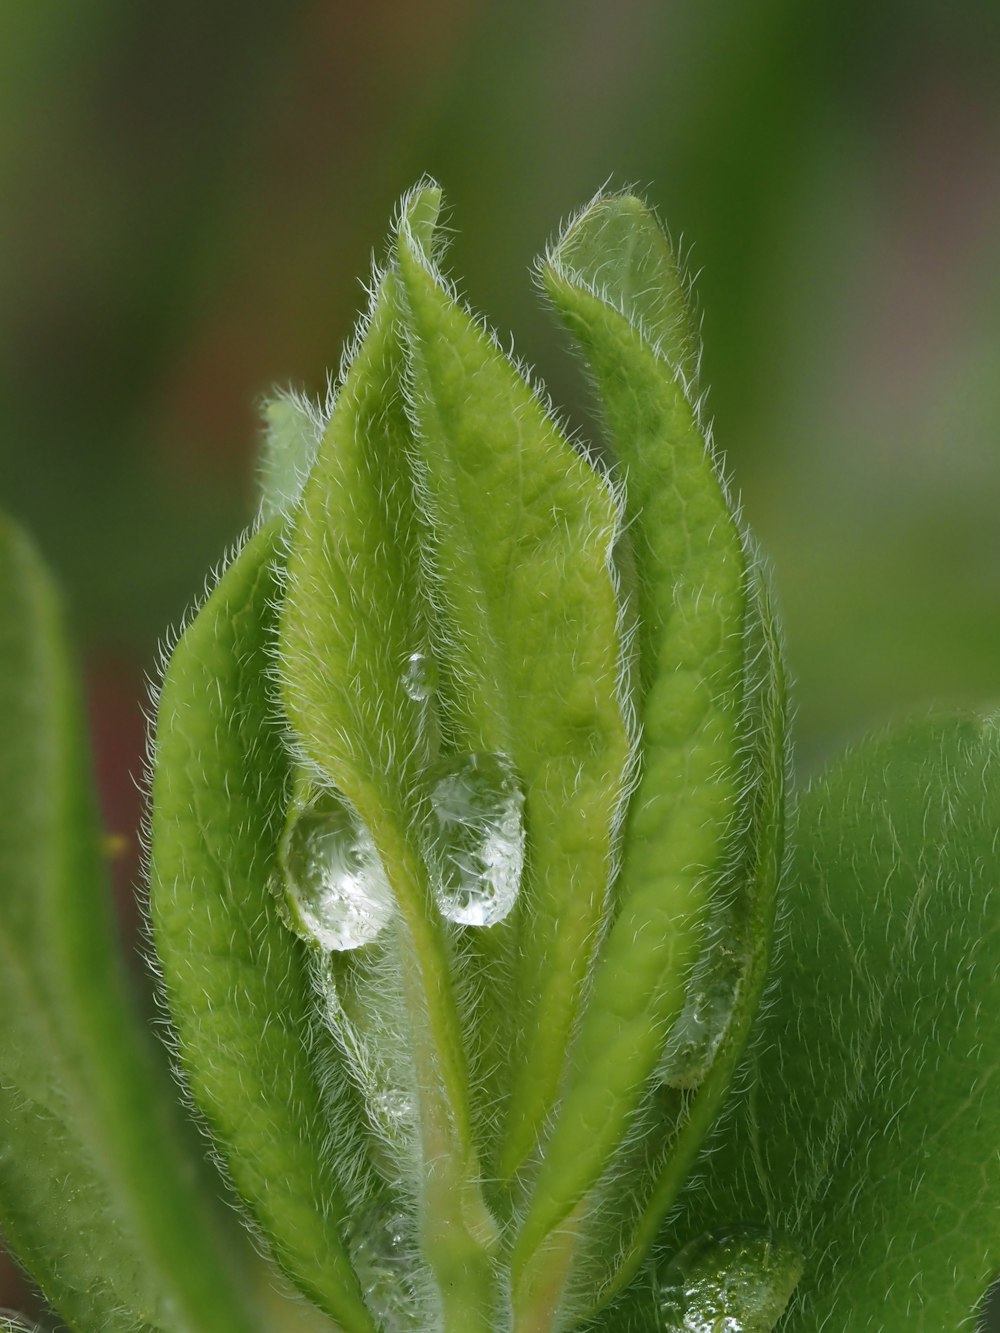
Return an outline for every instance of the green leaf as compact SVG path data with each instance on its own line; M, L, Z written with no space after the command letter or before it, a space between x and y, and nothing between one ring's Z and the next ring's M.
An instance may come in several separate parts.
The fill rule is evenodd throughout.
M280 514L287 513L299 500L324 431L324 414L318 405L299 394L289 391L279 394L264 405L263 412L265 429L258 464L258 478L261 495L260 521L265 522Z
M152 827L151 909L155 941L181 1061L194 1100L207 1120L231 1180L288 1276L350 1333L375 1333L344 1244L350 1213L331 1154L350 1165L353 1140L337 1081L344 1079L326 1039L309 1020L315 1001L307 948L283 924L272 888L277 851L290 793L290 764L270 693L281 524L275 519L248 542L179 641L165 675L157 715Z
M448 747L454 753L489 751L510 757L524 786L528 857L519 910L504 923L475 934L512 973L514 997L507 1002L502 990L503 966L483 971L501 1005L480 1036L510 1087L508 1130L499 1169L509 1179L533 1149L557 1093L601 922L607 909L615 824L621 805L631 744L625 718L621 622L610 553L621 523L617 499L608 482L574 449L519 371L449 291L426 248L404 227L399 243L418 495L427 531L425 566Z
M650 207L635 195L599 195L572 220L540 265L541 278L561 315L570 322L583 311L560 282L584 288L627 321L671 368L680 371L689 382L696 379L701 350L690 306L690 290L668 238Z
M408 459L412 438L402 399L402 360L396 274L390 269L376 278L370 316L365 320L291 532L280 633L281 694L298 745L313 771L335 787L371 835L395 899L401 923L390 930L384 965L394 982L382 991L403 996L403 1013L375 1012L370 1021L384 1034L402 1024L410 1068L395 1068L393 1092L413 1090L419 1101L419 1143L413 1143L409 1176L419 1191L423 1251L434 1268L445 1300L487 1329L492 1318L492 1262L488 1254L497 1230L480 1188L481 1169L472 1130L468 1070L443 921L433 903L428 874L417 836L421 779L434 753L425 704L407 692L407 667L413 654L426 655L428 637L418 581L420 554ZM437 214L439 191L421 186L404 203L404 211L429 238ZM363 965L341 961L337 970L357 975Z
M698 1220L761 1221L796 1237L806 1256L804 1275L782 1331L911 1329L919 1333L965 1328L1000 1265L1000 1099L1000 928L994 901L1000 816L1000 732L995 718L928 718L893 729L861 744L816 781L803 798L774 986L754 1055L755 1076L676 1232L680 1236Z
M602 1304L626 1287L652 1248L664 1216L675 1201L726 1098L756 1017L770 962L776 903L785 855L785 792L787 780L787 704L782 654L770 594L762 569L754 569L744 657L744 691L741 825L748 833L714 898L706 930L707 941L690 981L685 1010L672 1036L695 1032L694 1047L685 1063L695 1071L678 1082L668 1074L678 1061L668 1042L661 1076L665 1079L648 1108L650 1143L630 1164L628 1154L609 1171L597 1233L605 1250L594 1266L608 1274L601 1286Z
M421 709L406 691L406 666L412 653L427 651L418 580L419 548L407 457L412 441L401 395L402 351L396 329L395 278L389 271L378 282L372 308L356 340L356 349L303 495L290 537L280 628L281 693L284 707L306 758L350 801L379 842L389 836L405 842L414 811L414 785L430 758ZM414 915L423 910L417 885Z
M165 1079L130 1008L117 945L89 774L83 723L55 592L32 546L5 520L0 525L0 706L5 726L0 758L0 1112L0 1225L25 1266L66 1320L80 1330L190 1329L244 1331L256 1322L240 1297L208 1203L199 1196L196 1168L181 1143Z
M661 234L637 200L619 197L599 200L577 219L547 257L541 271L546 290L590 365L626 491L626 517L634 558L639 668L636 701L642 732L642 768L626 821L614 921L603 944L589 1004L574 1050L574 1073L546 1149L532 1204L515 1251L515 1278L525 1309L559 1286L552 1273L569 1264L602 1194L586 1202L614 1151L641 1128L647 1085L660 1054L664 1033L682 1012L689 975L703 944L714 892L724 892L729 868L745 853L741 782L747 737L744 722L744 622L752 595L747 550L683 377L668 357L689 348L677 275ZM765 922L774 878L760 884ZM618 250L605 250L607 237L629 238Z

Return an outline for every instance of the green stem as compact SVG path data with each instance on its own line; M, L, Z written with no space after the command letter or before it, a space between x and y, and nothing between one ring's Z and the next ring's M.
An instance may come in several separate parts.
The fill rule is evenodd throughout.
M405 999L413 1041L423 1163L421 1243L440 1290L447 1333L495 1333L498 1299L494 1257L500 1229L482 1196L480 1163L472 1137L467 1078L459 1023L438 925L423 909L421 862L391 826L391 821L377 821L372 833L383 854L405 924L405 941L413 955L401 958Z

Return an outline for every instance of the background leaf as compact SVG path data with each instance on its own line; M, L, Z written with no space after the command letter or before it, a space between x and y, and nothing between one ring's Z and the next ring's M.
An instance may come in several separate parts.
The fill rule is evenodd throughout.
M231 1263L199 1186L197 1165L179 1136L169 1085L130 1009L113 922L90 779L80 708L54 591L35 551L10 523L0 523L0 708L5 726L0 756L0 1100L0 1219L24 1264L68 1322L77 1329L190 1328L238 1333L255 1325L254 1315L238 1294Z
M307 948L283 923L271 884L290 791L290 765L269 689L281 520L275 520L248 542L179 641L164 677L157 713L152 825L151 910L155 942L183 1067L195 1102L207 1119L229 1175L281 1266L298 1286L351 1333L372 1333L374 1328L347 1253L348 1209L331 1157L335 1143L340 1164L355 1163L348 1116L336 1115L346 1077L310 1018L315 1002Z
M690 1192L681 1220L665 1239L670 1249L706 1226L763 1223L796 1239L805 1253L805 1272L781 1329L791 1333L831 1330L943 1333L966 1326L1000 1264L1000 1031L1000 921L996 898L1000 804L1000 730L995 717L914 721L864 742L832 767L804 796L772 991L754 1053L752 1082L723 1130L697 1190Z

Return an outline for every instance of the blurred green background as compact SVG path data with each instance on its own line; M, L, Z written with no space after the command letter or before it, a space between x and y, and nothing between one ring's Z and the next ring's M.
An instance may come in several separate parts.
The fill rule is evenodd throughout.
M0 502L31 527L60 574L87 669L108 824L129 837L138 817L142 683L166 626L175 622L251 513L258 398L277 382L321 391L362 301L361 278L399 194L425 171L444 184L456 233L451 261L469 298L536 366L558 399L587 424L586 393L531 285L527 267L559 221L605 182L639 185L660 210L698 276L710 414L749 521L772 561L798 693L797 761L804 774L869 724L929 701L1000 701L1000 6L980 0L814 0L507 0L369 0L365 5L303 0L178 0L166 6L143 0L6 0L0 14ZM117 866L123 892L135 875L134 843Z

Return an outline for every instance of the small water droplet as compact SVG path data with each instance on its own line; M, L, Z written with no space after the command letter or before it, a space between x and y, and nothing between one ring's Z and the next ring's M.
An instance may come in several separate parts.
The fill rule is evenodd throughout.
M504 919L512 908L519 889L524 857L523 795L512 762L502 754L472 753L436 766L430 776L427 856L432 872L436 898L442 914L450 920L465 925L490 926Z
M695 980L684 1007L670 1031L661 1060L659 1075L661 1081L674 1088L697 1088L707 1076L733 1013L736 987L727 983L728 979L719 977L703 986Z
M388 1208L374 1207L364 1214L351 1230L350 1242L353 1264L365 1294L366 1303L384 1333L402 1333L420 1327L420 1302L416 1277L417 1264L409 1220L402 1212Z
M667 1266L658 1283L658 1304L662 1329L671 1333L770 1333L784 1312L803 1268L800 1252L786 1238L778 1237L763 1228L745 1226L712 1231L684 1247Z
M435 692L437 685L436 667L433 658L421 652L414 652L408 657L403 675L403 685L408 696L414 701L423 702L430 698Z
M330 959L319 974L319 992L323 1002L321 1011L355 1087L363 1100L370 1133L369 1146L373 1162L387 1180L398 1181L403 1161L412 1159L418 1130L416 1100L410 1090L415 1082L404 1041L396 1042L399 1025L385 1026L382 1011L395 1003L387 988L393 984L373 959L372 976L363 978L364 960L360 958L351 973L352 986L348 986L343 963ZM348 991L351 1014L345 1004L344 991Z
M384 1088L374 1094L370 1101L371 1110L379 1125L388 1129L394 1138L411 1129L415 1118L415 1108L412 1096L407 1092L393 1088Z
M333 792L323 791L298 811L290 822L282 842L280 857L285 877L285 895L291 926L301 937L327 951L356 949L376 939L395 911L392 893L370 832L347 803Z

